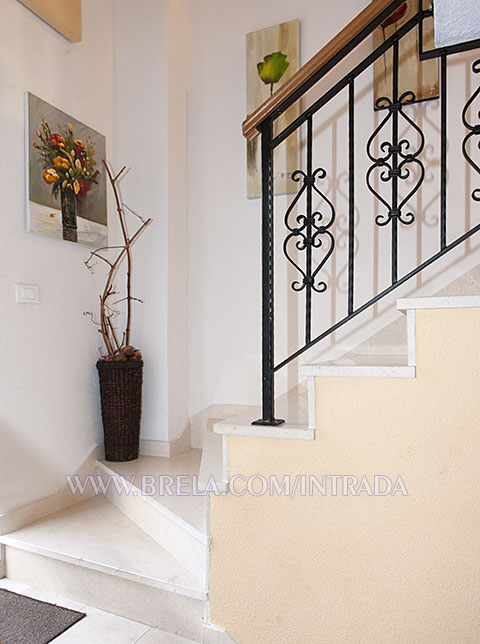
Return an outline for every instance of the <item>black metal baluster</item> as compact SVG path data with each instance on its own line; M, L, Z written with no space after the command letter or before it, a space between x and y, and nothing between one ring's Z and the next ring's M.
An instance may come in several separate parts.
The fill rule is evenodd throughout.
M354 309L354 238L355 195L355 146L354 139L355 131L354 108L354 94L355 88L353 77L349 82L349 222L348 245L348 314L352 313Z
M307 176L309 180L307 187L306 232L306 239L305 243L306 247L306 275L309 279L312 274L312 245L313 241L312 236L312 200L313 184L311 183L313 171L313 126L312 117L310 116L307 121ZM309 343L311 339L311 319L312 297L312 289L313 279L311 283L306 283L306 301L305 324L305 342Z
M472 152L469 149L469 141L474 137L480 137L480 123L472 123L469 114L470 109L477 100L480 95L480 85L474 92L466 104L462 112L462 121L468 132L464 138L462 145L463 156L471 167L480 175L480 167L476 161L471 156ZM474 201L480 202L480 188L475 188L473 191L471 196ZM472 71L476 74L480 74L480 58L472 64ZM473 139L476 141L476 147L480 150L480 140ZM479 119L480 117L480 113L476 112Z
M392 211L398 212L398 176L400 172L398 166L398 158L399 138L398 134L399 128L399 109L393 110L392 125L392 144L393 148L392 161ZM392 280L392 284L396 283L398 276L398 217L394 216L391 221L392 227L392 241L391 245L392 251L392 263L391 268ZM398 81L399 59L399 43L396 39L393 46L393 96L392 94L393 106L399 104L399 90Z
M445 52L442 52L440 67L441 69L440 91L441 103L441 176L440 197L441 201L440 208L440 245L441 249L445 248L447 243L446 238L447 197L447 57Z
M274 408L274 229L273 206L273 150L272 146L273 126L272 120L268 120L260 126L261 138L262 170L262 418L252 423L254 425L282 425L283 420L275 419Z

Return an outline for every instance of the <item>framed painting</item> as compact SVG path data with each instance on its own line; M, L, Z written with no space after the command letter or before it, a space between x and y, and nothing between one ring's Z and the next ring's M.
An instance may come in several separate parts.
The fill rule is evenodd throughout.
M298 19L247 34L246 39L247 114L253 113L269 96L292 76L299 69L300 22ZM291 175L299 166L299 147L298 130L274 150L274 194L297 193L298 185L291 180ZM255 198L261 196L261 163L260 140L258 136L254 141L247 141L247 198ZM274 126L274 135L282 130L300 114L300 107L298 102L276 119Z
M82 37L82 7L81 0L19 0L19 2L29 9L70 41L75 43L81 41Z
M427 100L439 98L439 82L438 63L437 59L419 61L419 33L418 28L414 28L399 41L399 96L408 91L414 92L417 102ZM375 48L379 46L418 12L418 0L406 0L386 21L375 30L373 38ZM392 47L374 63L374 98L375 104L380 97L386 97L392 100L392 78L393 56ZM434 23L433 18L429 18L424 21L424 49L434 48ZM423 7L428 9L432 0L423 0Z
M105 137L72 116L30 93L26 93L26 146L27 230L56 239L97 247L107 246L107 214L106 181L102 160L106 158L106 142Z

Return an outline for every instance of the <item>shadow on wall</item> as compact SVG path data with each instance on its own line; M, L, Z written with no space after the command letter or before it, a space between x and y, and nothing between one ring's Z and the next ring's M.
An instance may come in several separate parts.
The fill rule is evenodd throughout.
M61 487L63 472L54 463L54 458L44 454L33 441L29 444L24 440L23 442L15 431L0 422L0 514L23 505L25 499L38 499L52 493Z

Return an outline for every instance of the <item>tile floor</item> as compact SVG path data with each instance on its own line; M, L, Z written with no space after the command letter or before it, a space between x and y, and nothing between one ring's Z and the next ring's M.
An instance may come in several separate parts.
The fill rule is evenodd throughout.
M8 579L0 579L0 587L17 593L26 595L44 601L86 613L86 617L53 641L57 644L195 644L190 640L157 630L146 625L123 618L48 592L34 588L23 583Z

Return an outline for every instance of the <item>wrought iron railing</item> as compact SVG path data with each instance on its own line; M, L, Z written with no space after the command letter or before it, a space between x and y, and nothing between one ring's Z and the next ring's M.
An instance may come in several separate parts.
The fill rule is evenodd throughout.
M447 117L448 73L447 58L452 54L480 48L480 39L440 49L424 50L424 21L433 16L433 6L425 9L422 0L418 1L418 11L394 33L359 62L355 61L348 73L338 80L280 132L274 134L274 124L277 118L304 95L339 63L347 64L351 52L395 11L403 5L403 0L378 0L377 13L370 19L372 8L363 11L363 21L356 30L354 22L341 33L340 42L328 46L332 56L319 56L319 63L307 77L302 69L300 73L301 84L296 88L293 83L284 99L275 101L275 95L244 124L244 132L249 139L254 136L252 123L261 136L262 174L262 418L252 424L279 425L285 421L275 418L274 401L274 382L276 373L298 357L480 230L480 222L452 241L447 239ZM418 30L420 60L439 58L439 82L440 117L439 138L439 242L437 251L404 275L399 272L399 228L413 225L417 218L409 204L425 181L425 134L405 108L417 100L412 91L399 92L399 50L401 39L413 30ZM366 153L370 164L365 177L368 189L383 210L375 219L377 226L391 228L390 252L391 278L388 286L360 305L355 303L355 219L357 170L355 161L356 119L355 87L356 79L389 50L393 57L391 98L384 97L377 99L376 108L386 112L367 142ZM322 270L335 252L334 224L336 217L335 205L324 190L319 189L317 181L327 176L327 170L314 164L314 118L318 111L338 95L343 90L348 90L348 245L348 282L344 316L319 334L312 333L312 299L327 290L327 282L322 276ZM274 213L273 176L274 150L302 126L306 126L306 167L295 171L291 178L300 185L283 218L286 230L283 248L285 256L298 274L298 279L291 284L294 291L305 293L305 337L303 345L279 362L275 363L274 342ZM478 123L471 122L470 109L480 94L480 86L467 102L462 114L463 124L467 131L460 145L468 165L480 175L480 167L472 157L470 139L477 137L480 148L480 112ZM402 126L407 126L414 135L412 141L402 136ZM472 200L480 202L480 187L473 189ZM295 211L301 201L306 204L304 212L297 215ZM480 74L480 59L473 63L473 73ZM377 187L383 184L390 186L387 197ZM315 251L322 246L321 260L314 261ZM388 127L389 134L386 140L382 136ZM293 240L295 255L289 251Z

